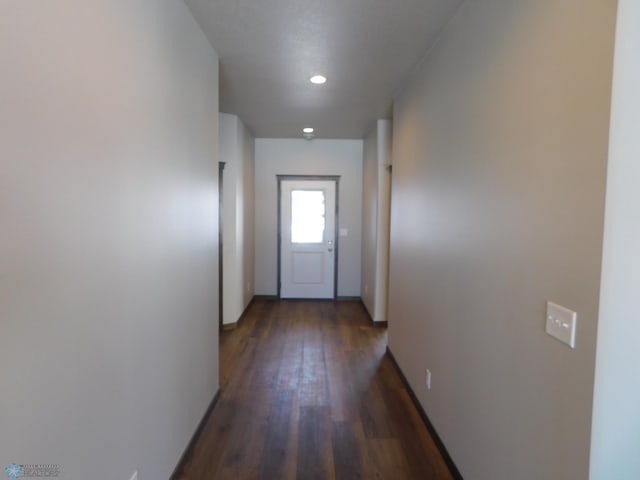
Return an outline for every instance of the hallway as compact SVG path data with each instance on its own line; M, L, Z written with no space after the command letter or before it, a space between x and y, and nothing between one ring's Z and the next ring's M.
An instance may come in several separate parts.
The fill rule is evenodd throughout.
M178 480L231 479L415 479L452 479L446 465L413 404L391 359L386 354L386 329L372 325L362 304L357 301L332 302L255 300L237 329L222 333L220 342L221 394L217 404L177 475Z

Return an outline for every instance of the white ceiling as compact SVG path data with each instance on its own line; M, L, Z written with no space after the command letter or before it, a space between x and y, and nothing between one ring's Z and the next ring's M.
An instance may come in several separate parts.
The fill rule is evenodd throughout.
M220 111L238 115L257 137L293 138L301 137L303 126L315 127L316 138L363 138L376 119L390 117L393 94L398 91L437 37L439 31L463 0L185 0L220 57ZM307 79L318 72L329 78L324 86L315 86Z

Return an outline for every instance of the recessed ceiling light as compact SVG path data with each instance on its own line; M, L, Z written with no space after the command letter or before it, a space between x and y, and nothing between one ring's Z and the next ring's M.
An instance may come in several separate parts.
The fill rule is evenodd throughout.
M326 83L327 79L325 76L321 75L316 75L310 78L311 83L318 84L322 84Z
M312 133L314 132L314 128L309 127L305 127L304 129L303 127L303 133Z

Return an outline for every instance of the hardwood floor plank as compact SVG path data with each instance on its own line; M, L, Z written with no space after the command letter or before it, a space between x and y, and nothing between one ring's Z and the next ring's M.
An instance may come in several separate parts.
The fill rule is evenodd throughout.
M337 421L354 421L359 419L359 396L354 389L353 385L348 376L348 371L343 355L337 355L326 362L329 396L329 400L332 420Z
M309 326L305 331L304 339L302 372L300 390L300 399L302 405L307 405L324 406L328 405L327 367L326 367L321 328L317 318L308 315Z
M379 364L374 378L380 389L394 389L399 390L405 388L403 382L397 374L396 369L389 357L387 355L383 355Z
M400 389L398 393L412 424L419 441L415 444L421 448L421 457L428 460L434 470L434 479L453 480L453 477L445 461L442 457L434 440L424 426L422 419L417 411L409 394L406 389ZM404 442L415 441L415 436L405 435Z
M333 456L331 445L331 425L328 407L302 405L300 409L299 431L297 465L297 480L327 480L334 479Z
M362 465L358 444L354 431L353 423L348 422L333 422L332 438L333 454L336 480L358 480L363 478Z
M294 325L287 328L284 343L281 350L281 360L276 379L276 388L281 389L297 389L300 385L303 369L304 347L303 332Z
M175 480L235 480L239 479L288 480L340 479L451 480L451 475L393 365L385 354L387 329L373 326L362 304L357 301L281 301L255 299L235 330L220 333L220 399L183 462Z
M423 480L423 476L413 477L407 464L404 452L400 443L397 439L365 439L365 456L364 460L365 472L365 478L373 480L409 480L418 479Z
M211 474L218 470L225 451L226 443L218 440L227 436L237 421L234 401L227 398L221 398L195 444L187 456L182 466L182 471L177 480L205 480L211 478Z
M359 408L361 421L366 435L370 438L396 438L396 430L393 423L381 392L374 383L361 397Z
M290 428L292 413L294 406L294 392L291 390L282 390L277 392L271 411L267 429L266 444L263 452L260 479L267 480L284 478L285 476L287 455L290 450Z
M413 476L420 475L426 480L437 479L436 473L422 442L416 441L416 437L420 437L418 432L423 425L421 419L412 416L411 410L415 410L413 404L407 404L403 402L402 395L405 389L381 389L381 394L387 407L389 414L389 418L398 439L406 456L407 464Z
M255 479L260 471L263 450L265 448L269 417L269 413L271 409L273 392L269 389L254 389L249 390L249 395L240 399L236 402L236 422L227 436L225 454L222 460L220 478L235 478L249 475Z

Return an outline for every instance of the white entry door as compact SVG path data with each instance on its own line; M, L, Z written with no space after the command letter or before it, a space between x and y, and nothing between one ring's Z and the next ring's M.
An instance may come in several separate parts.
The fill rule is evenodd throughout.
M281 220L280 285L280 298L334 298L336 239L335 234L336 180L281 180L280 216Z

